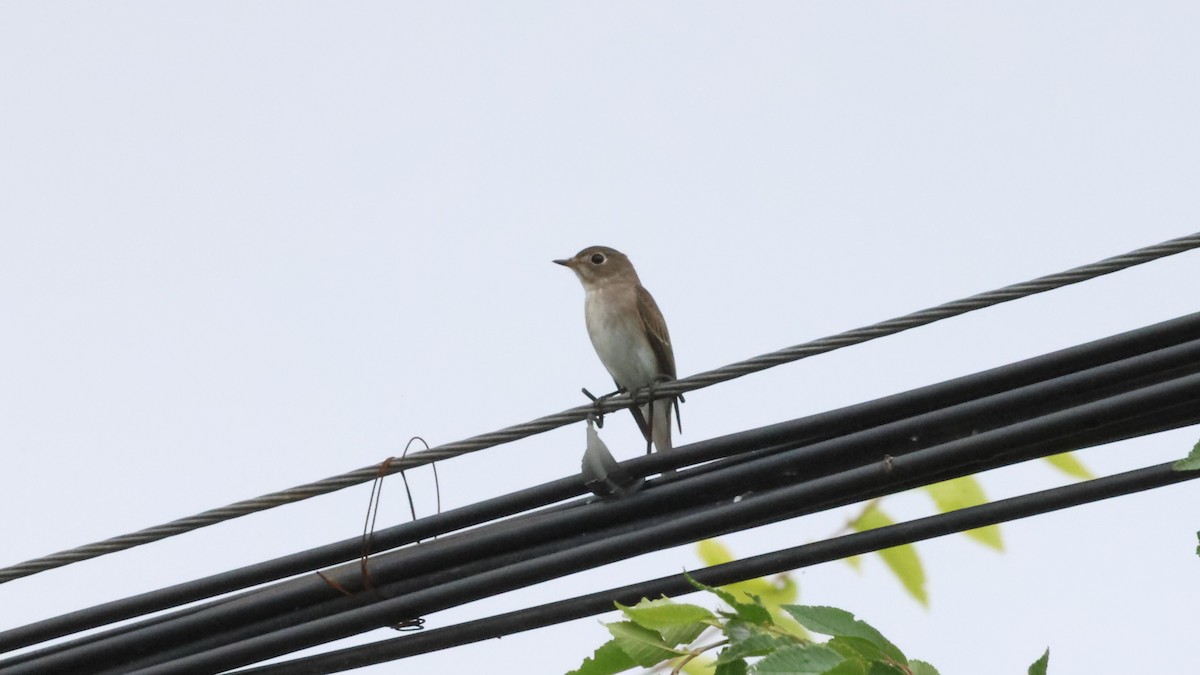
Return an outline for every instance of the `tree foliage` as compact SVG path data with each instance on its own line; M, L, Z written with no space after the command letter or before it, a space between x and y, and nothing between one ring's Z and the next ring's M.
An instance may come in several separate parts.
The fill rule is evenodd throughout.
M636 667L665 667L673 674L708 672L718 675L938 675L938 671L928 662L908 658L903 651L870 625L846 611L831 607L784 604L779 607L792 623L783 625L757 595L741 598L728 590L706 586L692 580L693 585L718 597L727 608L714 612L698 605L679 603L666 598L642 601L631 607L618 605L626 620L606 624L613 637L569 675L614 675ZM1048 651L1029 668L1030 675L1046 675ZM691 644L704 634L712 634L713 638L696 647ZM812 633L829 637L823 641L814 640ZM702 667L699 658L707 655Z

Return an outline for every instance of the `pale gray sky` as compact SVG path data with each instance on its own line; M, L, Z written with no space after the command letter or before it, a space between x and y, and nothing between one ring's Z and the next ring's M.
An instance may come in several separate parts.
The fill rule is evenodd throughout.
M377 462L399 452L412 434L445 443L583 403L578 387L604 390L608 381L585 336L579 282L549 261L599 242L627 252L668 318L682 375L1200 230L1200 4L1180 2L339 3L215 2L13 2L0 4L0 417L0 537L5 565ZM929 576L930 610L913 603L876 560L860 576L838 562L799 573L803 601L848 608L946 675L1021 673L1049 645L1053 675L1113 673L1118 662L1148 673L1195 667L1197 486L1184 485L1008 525L1002 556L957 536L920 545ZM1188 254L1101 280L689 394L682 443L885 395L1196 311L1197 254ZM364 487L0 586L0 629L354 535L369 495ZM579 425L440 465L445 505L450 508L577 471L584 430ZM557 673L575 666L608 636L593 618L366 671L494 672L500 662L518 672ZM430 627L690 568L699 561L684 547L428 617ZM1182 456L1200 436L1194 428L1081 453L1102 475ZM847 516L838 511L728 538L742 556L825 537ZM1063 483L1063 477L1039 463L981 477L994 498ZM641 452L635 426L622 415L604 429L606 442L622 458ZM888 499L893 515L912 518L932 511L921 495ZM406 518L398 479L384 493L388 523ZM421 509L433 508L427 475L414 474ZM392 636L381 630L346 644Z

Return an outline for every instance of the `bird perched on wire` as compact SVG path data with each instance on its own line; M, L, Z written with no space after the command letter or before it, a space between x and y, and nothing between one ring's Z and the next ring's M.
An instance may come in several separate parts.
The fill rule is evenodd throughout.
M583 249L572 258L552 261L574 271L585 289L585 320L589 336L597 354L619 389L632 393L644 387L676 378L676 367L668 330L662 314L652 296L642 285L633 265L623 253L609 247L594 246ZM660 452L671 449L671 408L678 403L673 395L631 409L646 440Z

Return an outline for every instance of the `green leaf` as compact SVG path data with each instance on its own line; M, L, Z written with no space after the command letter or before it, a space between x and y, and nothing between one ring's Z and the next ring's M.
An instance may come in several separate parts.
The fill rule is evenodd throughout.
M1049 658L1049 650L1047 649L1043 655L1028 668L1028 675L1047 675L1048 662Z
M796 645L798 640L788 636L779 635L769 632L759 625L736 619L730 619L725 626L725 633L729 641L728 645L722 650L717 659L717 664L729 662L754 656L763 656L785 647Z
M826 673L845 660L842 656L826 645L796 645L779 649L764 658L755 665L755 674L818 675Z
M924 587L925 581L924 571L913 545L904 545L882 550L878 552L885 563L899 579L907 591L923 605L928 606L928 598ZM890 525L895 522L876 506L871 506L850 524L857 531L865 531Z
M828 671L825 671L824 675L867 675L869 665L862 661L847 659Z
M773 580L762 578L751 579L722 587L728 591L747 598L758 597L762 602L766 606L795 602L798 595L798 586L786 575L779 575Z
M930 494L939 510L944 513L982 504L987 503L987 498L980 483L971 475L958 478L926 486L923 489ZM1004 550L999 527L993 525L966 531L964 534L996 550Z
M741 659L723 663L718 663L712 675L747 675L748 671L748 665L746 661Z
M1200 470L1200 441L1192 449L1188 456L1184 459L1175 462L1172 466L1173 470L1178 471L1185 471Z
M1095 478L1095 475L1078 460L1073 453L1063 453L1046 457L1045 460L1053 466L1069 476L1083 480L1089 480Z
M711 587L695 580L689 575L685 574L685 578L698 589L707 591L717 596L732 609L735 613L720 612L723 616L734 617L757 624L768 625L773 623L770 611L763 607L761 603L752 597L750 603L738 601L734 595L728 591L720 588Z
M923 661L915 660L911 660L908 665L912 675L940 675L940 673L930 664Z
M721 587L737 598L747 598L750 603L740 603L738 611L741 617L762 624L769 623L756 606L761 606L770 616L770 621L782 629L803 638L808 637L803 629L779 609L782 604L793 603L798 599L799 587L786 575L780 575L771 580L763 578L752 579Z
M571 671L566 675L613 675L634 668L638 665L618 646L616 640L610 640L596 650L593 656L585 659L578 669Z
M714 675L714 671L715 663L714 659L702 654L701 655L691 659L684 663L680 672L686 675Z
M665 628L658 631L666 644L681 646L685 646L689 645L697 639L711 625L703 623L696 623L692 624L684 625L669 628Z
M631 622L626 621L605 624L615 639L616 645L638 665L648 667L678 656L678 652L672 649L673 645L667 645L657 632Z
M906 675L900 667L884 662L875 662L870 665L867 675Z
M696 580L688 574L684 573L685 579L692 585L699 590L706 591L715 595L731 607L738 602L734 596L729 592L716 587L709 586Z
M848 524L849 529L859 532L880 528L894 523L894 521L878 508L878 499L869 505L862 513Z
M893 660L902 663L907 663L907 659L900 650L873 627L863 621L856 619L852 613L833 607L793 605L788 605L783 608L804 627L814 632L841 638L860 638L872 644Z
M882 649L872 641L862 637L834 637L825 643L848 659L860 659L868 662L885 659L885 655Z
M925 575L914 545L906 545L878 551L879 554L887 565L899 579L904 587L918 602L927 607L928 599L925 587Z
M984 526L984 527L967 530L962 533L967 536L987 546L999 551L1004 550L1000 527L997 525Z
M774 621L770 611L758 603L739 603L732 605L736 611L735 616L739 619L761 625L773 625Z
M644 627L659 631L693 625L716 617L711 611L697 605L677 603L666 598L655 600L642 599L637 605L630 607L616 603L617 607L631 620Z
M735 595L759 596L767 607L780 604L795 602L798 596L798 587L787 574L781 574L772 579L762 578L751 579L723 586L722 589ZM717 539L702 540L697 545L697 554L706 565L711 566L726 563L736 559L731 550Z
M854 555L841 560L847 564L856 571L861 573L862 561L862 556L858 555Z
M706 566L713 566L730 562L735 559L730 549L716 539L707 539L700 541L697 545L697 554Z

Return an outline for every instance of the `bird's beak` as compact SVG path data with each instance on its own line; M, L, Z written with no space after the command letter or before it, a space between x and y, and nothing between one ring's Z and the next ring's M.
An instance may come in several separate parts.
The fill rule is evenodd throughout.
M572 261L569 259L560 259L556 260L552 260L553 263L568 267L572 267Z

